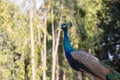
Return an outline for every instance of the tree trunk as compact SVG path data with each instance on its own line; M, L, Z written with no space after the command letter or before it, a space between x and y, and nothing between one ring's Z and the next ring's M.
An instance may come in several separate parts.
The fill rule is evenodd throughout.
M44 28L45 26L44 39L44 48L43 61L43 80L46 80L46 50L47 52L46 44L47 32L46 34L47 26L47 13L46 11L45 18L45 24Z
M78 79L81 80L82 80L82 72L80 70L78 73Z
M32 80L33 80L37 79L34 77L36 76L35 73L35 66L34 53L34 36L33 23L33 1L31 0L31 5L30 9L31 7L30 12L30 26L31 40L31 57L32 71Z
M56 55L56 80L59 80L59 70L58 59L58 55Z
M56 33L57 34L57 38L55 38L55 34L54 26L54 20L53 9L51 10L52 18L52 32L53 42L52 47L53 45L52 51L52 55L53 59L52 60L53 64L52 65L52 80L55 80L55 72L57 65L57 58L55 57L59 56L57 54L59 44L60 36L61 31L59 29L58 33ZM60 21L58 26L60 26L62 18L61 16ZM59 74L59 70L56 71L58 71L57 74L58 75ZM57 75L56 78L58 79ZM56 45L55 43L56 41ZM62 9L62 6L61 7Z
M63 71L63 80L66 80L66 73L67 72Z
M52 80L55 80L55 70L56 64L56 60L55 47L55 34L54 25L54 21L53 8L51 10L52 22Z

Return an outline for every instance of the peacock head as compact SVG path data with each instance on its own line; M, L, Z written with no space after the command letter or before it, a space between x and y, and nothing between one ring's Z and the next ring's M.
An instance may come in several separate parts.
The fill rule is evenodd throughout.
M68 29L68 26L72 27L72 22L68 22L70 23L62 23L61 25L61 29L64 31Z
M63 30L67 30L68 25L66 23L62 23L61 26L62 31Z

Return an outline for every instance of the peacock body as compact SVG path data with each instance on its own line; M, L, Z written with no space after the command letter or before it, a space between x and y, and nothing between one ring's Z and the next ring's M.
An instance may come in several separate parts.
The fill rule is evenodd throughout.
M67 34L68 33L67 24L63 23L61 27L64 32L64 48L66 57L70 65L73 69L77 71L81 71L86 72L94 76L94 80L120 80L120 74L118 73L117 73L108 66L105 64L100 62L97 58L92 55L87 53L88 52L80 51L75 49L71 46L70 41Z

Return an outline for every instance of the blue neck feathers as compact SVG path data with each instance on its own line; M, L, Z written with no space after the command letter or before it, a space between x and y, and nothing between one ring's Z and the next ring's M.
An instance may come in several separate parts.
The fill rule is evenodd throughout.
M76 50L71 46L70 41L67 34L67 30L64 30L64 49L67 57L70 53L70 52Z

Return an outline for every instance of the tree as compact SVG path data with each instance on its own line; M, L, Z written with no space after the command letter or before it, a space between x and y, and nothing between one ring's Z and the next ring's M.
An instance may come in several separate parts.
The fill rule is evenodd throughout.
M101 40L98 46L102 46L101 45L103 46L97 50L97 53L99 57L101 60L105 60L105 61L110 58L108 56L109 53L114 56L114 57L113 61L107 61L107 63L113 67L115 69L120 72L120 68L119 70L120 64L119 65L120 58L119 60L118 55L120 51L120 46L119 48L120 42L120 25L119 27L120 20L120 16L119 14L120 10L119 1L114 0L112 1L107 1L103 0L102 4L103 4L102 10L99 12L97 14L99 20L98 27L102 29L103 31ZM102 51L102 54L99 53Z
M34 35L33 22L33 16L34 18L33 14L34 16L33 10L34 12L33 7L34 9L34 4L33 0L31 0L30 3L31 7L30 5L30 26L31 40L31 58L32 72L32 80L36 80L36 76L35 67L35 62L34 55L35 57L34 48Z

